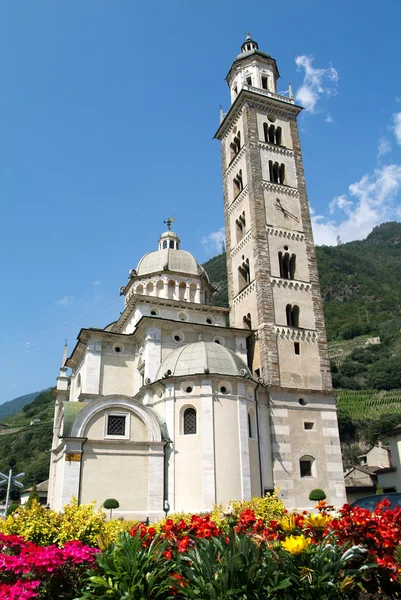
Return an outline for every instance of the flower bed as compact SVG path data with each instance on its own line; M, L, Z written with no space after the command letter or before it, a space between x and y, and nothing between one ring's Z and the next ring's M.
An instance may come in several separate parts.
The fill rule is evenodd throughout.
M0 600L26 600L32 598L47 600L144 599L165 600L169 598L196 599L260 600L274 598L288 600L395 598L401 598L400 567L401 508L390 509L386 501L378 505L374 512L346 505L335 515L321 502L318 514L288 513L269 499L270 513L259 501L222 507L208 515L178 515L153 525L135 524L126 532L128 524L116 521L108 529L94 526L95 507L71 507L67 510L68 520L56 537L57 544L40 545L15 534L0 534ZM37 507L38 523L32 522L29 529L25 508L7 526L16 530L18 524L28 536L38 537L44 516ZM96 532L98 541L96 549L72 537L79 535L92 543ZM49 533L45 531L39 536L42 542ZM86 526L81 522L83 514L87 517Z

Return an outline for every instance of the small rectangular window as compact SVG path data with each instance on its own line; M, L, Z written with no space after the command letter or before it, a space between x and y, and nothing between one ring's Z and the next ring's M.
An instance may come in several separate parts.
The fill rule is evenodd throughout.
M125 436L126 432L126 416L113 415L109 415L107 425L107 435L118 436Z
M312 462L309 460L301 460L300 463L300 471L301 477L311 477L312 475Z
M314 429L314 424L315 426L314 422L304 422L304 429L306 430L310 430Z
M250 85L251 87L252 83L252 79L249 75L246 79L247 86L248 85Z
M300 355L300 343L298 342L294 342L294 351L296 355Z
M262 88L266 90L268 89L268 78L266 76L262 76L261 78Z
M237 86L235 85L233 89L234 94L237 95L238 93Z

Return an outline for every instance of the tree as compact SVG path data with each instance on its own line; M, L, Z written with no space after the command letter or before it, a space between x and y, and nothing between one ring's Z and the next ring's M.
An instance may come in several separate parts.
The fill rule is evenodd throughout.
M32 487L32 490L29 495L28 499L26 503L27 508L31 508L34 501L35 501L38 503L40 503L40 499L39 495L37 491L36 485L35 483Z
M119 508L119 503L116 499L112 498L111 498L104 500L103 506L105 509L109 509L110 511L110 519L112 519L112 510L115 509Z

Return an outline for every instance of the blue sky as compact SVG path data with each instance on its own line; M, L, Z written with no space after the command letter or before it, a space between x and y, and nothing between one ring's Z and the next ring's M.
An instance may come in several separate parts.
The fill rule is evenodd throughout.
M1 402L54 384L66 337L71 350L80 326L103 326L117 317L123 306L118 291L143 254L154 249L165 218L174 214L182 243L201 263L221 250L223 217L219 143L212 139L218 125L219 104L228 109L229 95L224 78L248 30L261 48L276 58L282 78L278 90L285 91L290 80L299 101L306 108L299 120L310 203L314 212L315 237L318 243L335 243L338 234L345 241L362 238L379 222L401 218L401 45L400 40L401 2L389 0L383 6L370 0L288 2L280 4L263 1L177 1L91 0L67 2L44 0L23 3L7 0L0 5L0 47L2 82L0 101L1 138L0 151L2 314L0 349L2 377Z

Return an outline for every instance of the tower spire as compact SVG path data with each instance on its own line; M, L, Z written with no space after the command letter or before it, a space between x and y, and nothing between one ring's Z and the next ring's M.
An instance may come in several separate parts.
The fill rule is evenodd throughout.
M67 358L67 341L68 343L67 337L64 341L63 357L60 369L60 375L63 375L67 370L66 364Z

